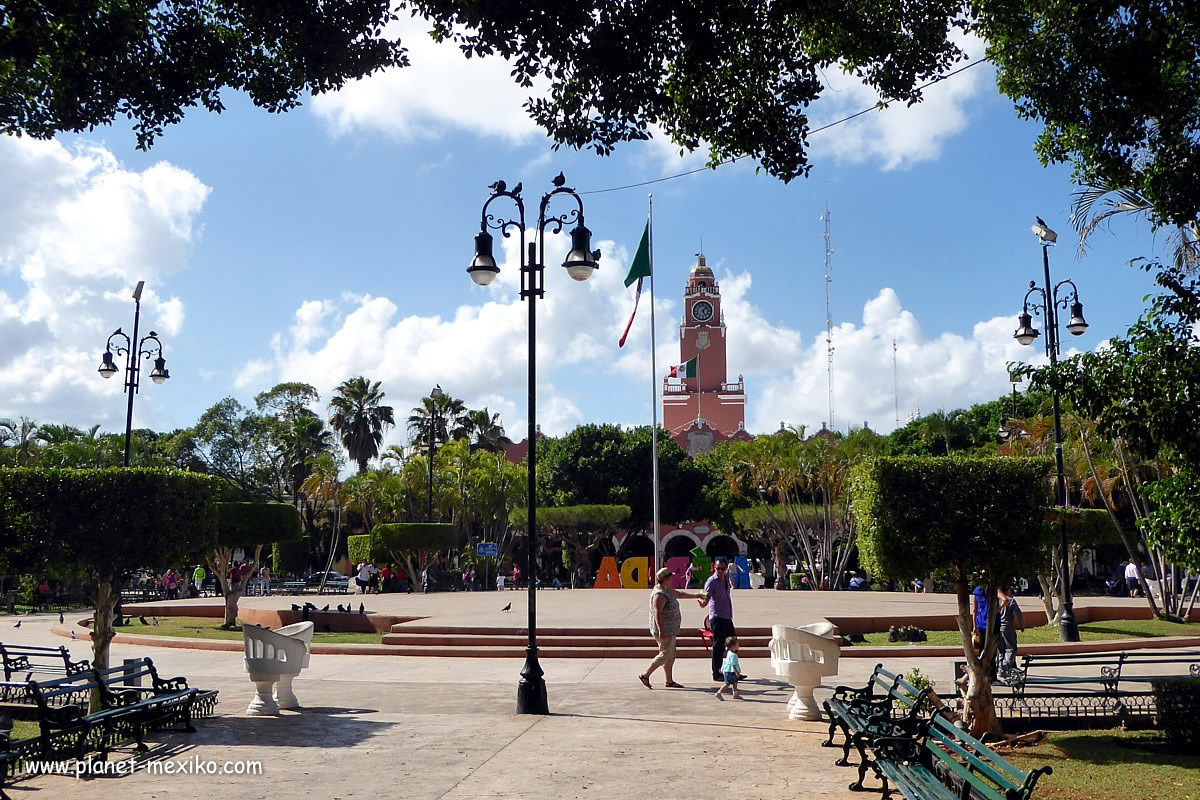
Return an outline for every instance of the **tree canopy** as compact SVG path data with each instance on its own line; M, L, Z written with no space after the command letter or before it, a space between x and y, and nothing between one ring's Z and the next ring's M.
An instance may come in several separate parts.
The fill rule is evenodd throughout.
M324 93L387 66L403 66L408 62L403 46L384 35L384 26L396 17L389 0L195 0L185 3L156 0L54 0L43 2L20 1L0 3L0 131L48 138L59 132L88 130L124 115L132 120L140 146L147 149L168 124L178 123L187 108L200 105L210 111L222 111L222 89L244 90L256 105L276 113L296 107L304 95Z

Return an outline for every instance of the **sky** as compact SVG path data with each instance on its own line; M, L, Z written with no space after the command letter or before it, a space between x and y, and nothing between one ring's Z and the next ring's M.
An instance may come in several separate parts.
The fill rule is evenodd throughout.
M202 412L229 395L250 407L256 394L282 381L310 382L321 394L320 414L338 383L360 374L378 382L401 420L436 384L471 407L498 411L511 439L522 440L527 424L527 331L515 240L496 239L502 273L490 287L476 287L466 273L489 183L521 183L531 209L560 171L581 195L601 267L587 283L572 282L560 267L569 237L547 236L546 294L537 306L537 420L545 434L559 435L583 423L649 424L655 396L646 296L625 348L616 347L634 300L622 282L653 202L655 343L659 378L677 361L683 286L700 250L719 280L728 332L729 380L745 377L747 430L768 433L783 423L817 429L831 420L827 378L824 210L831 210L834 428L867 425L885 434L916 414L967 407L1008 393L1007 361L1044 362L1042 339L1024 348L1011 338L1029 281L1042 279L1041 249L1029 228L1037 215L1060 234L1049 254L1053 279L1073 278L1091 328L1063 346L1087 351L1124 332L1143 310L1152 281L1129 260L1166 251L1141 222L1121 222L1098 234L1082 258L1069 219L1073 187L1068 166L1041 166L1032 147L1040 129L997 93L991 66L983 63L927 89L924 103L875 111L810 136L812 175L786 184L757 171L749 159L673 179L706 163L662 139L622 145L609 157L553 147L520 107L530 91L513 86L503 60L467 60L402 22L412 67L377 74L283 114L269 114L230 92L222 115L193 109L147 152L138 151L127 122L46 141L0 137L0 416L122 431L125 407L120 380L103 381L96 372L109 333L133 327L133 285L144 279L141 329L157 331L172 379L160 386L143 381L133 425L167 431L193 425ZM810 111L814 128L875 105L879 98L850 77L829 73L829 89ZM389 432L385 445L408 442L402 427ZM977 58L983 45L969 40L965 48Z

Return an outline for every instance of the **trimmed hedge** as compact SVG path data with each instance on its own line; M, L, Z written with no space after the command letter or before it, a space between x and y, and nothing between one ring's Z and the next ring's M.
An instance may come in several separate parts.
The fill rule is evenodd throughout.
M1200 675L1189 677L1167 677L1151 680L1155 697L1158 719L1158 725L1165 733L1169 743L1173 746L1191 752L1200 746Z
M38 572L53 566L117 580L138 567L168 567L212 545L216 538L215 478L195 473L155 468L61 469L21 468L0 470L0 559L14 572Z
M984 569L995 575L1019 574L1039 560L1048 541L1045 519L1050 490L1047 478L1053 463L1047 458L888 457L871 459L855 466L850 477L852 507L859 530L858 545L861 565L873 576L903 580L932 573L958 580Z
M282 574L291 573L300 574L309 566L310 552L310 541L308 537L304 536L298 539L272 543L271 560L275 572Z
M550 507L537 507L538 525L546 529L569 530L614 530L631 517L631 507L627 505L607 505L591 504L585 505ZM525 529L528 519L528 508L521 507L513 510L509 517L512 524Z
M378 560L382 556L377 552L373 551L372 546L373 535L369 534L360 534L347 537L348 559L354 567L365 561Z
M296 507L282 503L225 502L215 503L217 512L217 547L246 548L286 541L295 541L303 536L303 525Z
M1122 545L1122 540L1118 530L1107 510L1087 508L1053 508L1046 515L1047 534L1051 542L1058 544L1060 532L1059 524L1065 511L1069 542L1085 547L1098 547Z
M456 548L458 539L455 527L447 523L393 523L376 525L371 535L377 542L377 546L389 556L396 554L448 550Z

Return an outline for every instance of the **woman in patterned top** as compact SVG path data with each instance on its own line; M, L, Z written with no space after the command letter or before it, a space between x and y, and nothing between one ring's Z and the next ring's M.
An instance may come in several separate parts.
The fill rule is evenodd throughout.
M658 644L659 651L646 670L637 677L646 688L652 688L649 677L657 668L662 667L666 678L666 686L670 688L684 688L673 680L673 665L675 660L676 642L681 626L681 614L678 598L700 599L698 594L674 590L671 585L675 574L671 569L665 567L656 572L656 584L650 595L649 602L649 618L650 632Z

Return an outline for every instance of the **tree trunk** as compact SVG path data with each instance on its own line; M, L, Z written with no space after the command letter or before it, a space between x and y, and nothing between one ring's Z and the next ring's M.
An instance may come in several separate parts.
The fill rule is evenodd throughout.
M790 588L789 583L789 579L786 574L787 569L786 562L786 557L783 548L777 545L774 549L773 556L775 575L775 584L774 588L777 590L786 590Z
M970 603L969 585L966 579L960 576L956 583L958 606L957 621L966 659L968 683L964 696L966 721L973 736L979 737L986 733L998 734L1002 730L996 715L990 679L985 666L990 660L988 651L994 651L998 637L992 634L984 645L983 657L976 655L972 642L972 621Z
M1040 598L1043 604L1047 619L1047 624L1057 624L1058 620L1058 613L1055 600L1057 593L1051 574L1039 572L1037 576L1041 590L1040 594Z
M97 669L103 669L109 667L110 644L115 635L113 624L113 613L119 593L113 591L113 580L111 575L98 580L95 611L92 629L92 666ZM89 698L89 713L98 712L101 707L101 700L98 690L93 690Z

